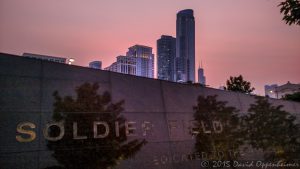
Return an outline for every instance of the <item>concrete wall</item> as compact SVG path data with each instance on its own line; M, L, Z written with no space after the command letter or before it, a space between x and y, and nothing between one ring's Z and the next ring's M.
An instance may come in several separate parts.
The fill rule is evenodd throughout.
M193 152L194 140L184 127L186 122L193 119L193 106L196 105L198 96L218 95L218 100L227 101L228 105L236 107L242 113L247 113L250 104L255 102L254 96L191 85L170 82L127 75L112 72L62 64L26 58L5 54L0 54L0 131L1 135L0 142L0 166L4 168L45 168L57 163L51 156L51 152L47 149L45 140L39 135L42 135L42 125L51 119L54 101L52 94L56 90L63 96L70 95L74 95L74 89L82 84L86 82L96 82L100 84L100 92L107 91L111 92L113 103L125 99L124 110L123 114L126 118L141 123L146 120L154 123L154 133L150 136L137 136L147 140L148 142L137 155L134 160L126 160L121 163L120 168L139 168L142 166L145 168L193 168L197 167L196 162L185 162L166 160L169 155L180 153L180 154ZM16 127L18 123L24 121L31 121L38 125L37 127L38 135L37 139L29 143L20 143L16 141ZM271 99L269 101L275 105L284 105L283 109L295 115L299 122L300 110L300 103ZM168 122L174 120L180 122L175 132L170 134ZM138 128L137 132L141 132Z

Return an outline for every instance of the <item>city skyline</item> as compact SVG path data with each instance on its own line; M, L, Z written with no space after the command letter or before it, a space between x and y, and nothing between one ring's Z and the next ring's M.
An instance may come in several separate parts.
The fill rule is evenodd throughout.
M0 37L0 51L20 55L26 52L58 56L65 56L75 58L75 65L87 66L90 61L97 60L103 61L103 68L112 63L115 57L125 52L126 47L136 44L143 44L153 48L153 53L156 53L156 41L162 34L176 35L175 23L176 13L183 9L193 8L196 21L196 64L202 58L208 85L217 88L224 83L229 77L241 74L256 88L256 92L262 93L264 85L276 83L283 84L288 81L299 83L300 79L299 75L300 71L298 64L300 60L300 33L299 26L288 26L284 22L277 6L280 1L261 1L255 0L250 2L236 1L231 4L227 2L216 2L191 0L187 2L177 1L133 1L129 2L113 1L103 3L95 1L84 3L78 1L42 2L29 0L25 2L15 1L0 1Z

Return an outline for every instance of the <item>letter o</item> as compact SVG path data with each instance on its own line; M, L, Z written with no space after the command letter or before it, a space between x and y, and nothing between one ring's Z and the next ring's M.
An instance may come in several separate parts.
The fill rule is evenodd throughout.
M49 140L50 141L57 141L63 138L63 137L65 133L64 122L62 121L60 122L55 122L47 123L43 131L43 132L45 139ZM60 132L58 136L54 137L49 136L49 135L48 131L50 127L52 127L53 126L57 126L60 130Z

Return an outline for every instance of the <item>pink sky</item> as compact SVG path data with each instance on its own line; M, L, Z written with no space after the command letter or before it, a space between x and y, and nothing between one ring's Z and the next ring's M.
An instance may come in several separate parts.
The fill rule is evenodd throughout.
M199 59L203 60L208 85L217 88L225 83L229 76L235 76L241 74L256 87L256 92L262 94L264 84L282 84L287 82L300 83L300 26L288 26L281 19L282 17L277 6L280 1L276 0L224 0L220 1L206 0L93 0L86 1L77 0L0 0L0 52L10 53L19 55L25 52L75 58L77 65L87 66L90 61L102 60L104 68L116 60L116 56L125 54L128 47L137 44L147 45L153 47L153 51L156 56L156 40L163 34L175 36L176 32L176 14L179 10L190 8L194 10L196 26L196 67L198 67Z

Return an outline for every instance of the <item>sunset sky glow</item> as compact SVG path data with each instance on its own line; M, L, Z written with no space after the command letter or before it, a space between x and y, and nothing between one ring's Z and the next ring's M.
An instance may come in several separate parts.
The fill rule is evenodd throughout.
M280 0L159 0L91 0L87 1L77 0L0 0L0 52L20 55L25 52L49 55L75 58L77 65L87 66L90 61L99 60L103 62L103 67L110 65L118 55L125 55L128 47L138 44L153 47L153 52L156 57L156 41L162 35L176 35L176 13L180 10L189 8L194 10L196 26L196 69L201 58L203 62L208 85L217 88L225 83L229 76L235 76L241 74L257 88L256 93L263 94L263 85L268 84L283 84L289 81L293 83L300 83L300 26L293 25L289 26L285 24L277 6Z

